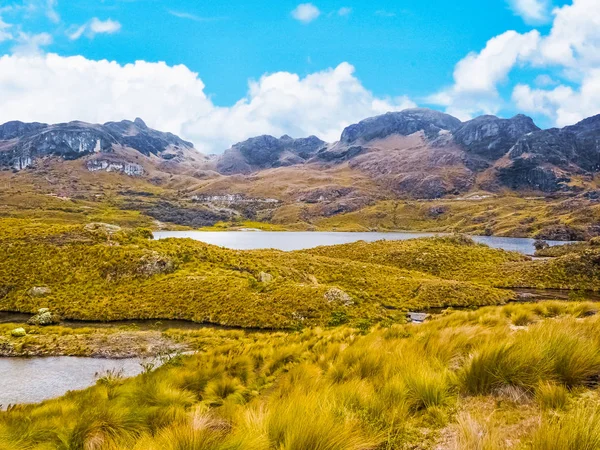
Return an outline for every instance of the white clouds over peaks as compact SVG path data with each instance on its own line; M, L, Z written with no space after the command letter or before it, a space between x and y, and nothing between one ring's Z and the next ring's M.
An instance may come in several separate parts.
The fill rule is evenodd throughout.
M532 23L534 24L547 22L550 18L549 12L550 6L550 0L508 0L509 5L515 14L523 18L526 23Z
M554 9L552 27L548 35L542 35L536 30L523 34L512 31L508 31L490 40L481 52L468 55L456 65L453 86L440 92L428 99L433 103L445 106L449 113L459 112L463 118L477 114L495 112L502 108L503 104L497 90L515 68L526 66L531 69L544 69L553 73L553 78L545 77L536 79L537 89L524 84L518 84L514 89L512 99L516 106L524 112L544 114L560 126L600 112L600 18L600 0L573 0L572 4Z
M87 23L78 27L73 27L66 33L70 40L76 40L85 34L90 39L94 37L98 34L114 34L121 30L121 25L119 22L109 19L103 21L95 17Z
M446 106L450 114L456 114L459 118L466 119L479 112L494 113L499 109L497 86L500 82L504 81L515 64L525 61L537 48L540 36L536 30L522 35L514 31L508 31L488 41L486 47L479 53L472 53L467 56L456 65L454 73L454 85L430 97L429 102Z
M291 13L293 18L301 22L306 24L311 22L319 17L321 13L317 7L311 3L304 3L298 5Z
M303 78L291 73L281 72L263 76L260 80L250 83L247 96L230 107L216 107L204 92L205 86L198 76L183 65L169 66L163 63L138 62L122 66L114 62L89 60L83 57L63 57L53 54L39 55L7 55L0 58L0 123L12 120L54 122L81 120L97 123L141 116L151 127L173 132L193 141L200 150L207 152L220 152L236 142L263 133L278 135L289 134L298 137L314 134L326 140L337 140L344 127L365 117L415 105L405 98L389 99L376 97L364 87L354 75L354 68L345 62L335 68L315 73Z
M288 72L280 72L263 76L260 80L250 83L248 95L230 108L219 108L209 115L187 124L184 129L186 136L197 136L196 142L218 143L217 148L226 148L233 142L239 141L258 134L271 134L277 136L288 134L297 137L315 135L327 141L334 141L338 139L344 127L369 116L416 106L406 98L391 99L377 98L363 86L354 75L354 67L347 63L342 63L334 69L330 69L312 74L304 78Z

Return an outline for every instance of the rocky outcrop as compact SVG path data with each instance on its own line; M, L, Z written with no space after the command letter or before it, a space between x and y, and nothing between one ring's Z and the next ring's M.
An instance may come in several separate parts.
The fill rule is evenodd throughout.
M234 145L220 156L216 165L218 172L225 174L248 174L259 170L305 163L326 144L315 136L299 139L294 139L286 135L278 139L268 135L264 135L249 139Z
M494 161L499 159L507 153L515 144L519 139L525 135L539 130L531 118L523 115L518 115L510 119L502 119L495 116L485 115L466 122L453 132L453 136L454 142L469 152L480 156L488 160Z
M30 325L47 326L59 323L61 319L57 315L53 313L47 308L40 308L37 314L30 318L27 323Z
M461 121L453 116L434 110L419 108L409 109L399 112L392 112L379 116L369 118L348 127L342 133L340 142L344 144L367 142L377 139L382 139L392 135L398 135L407 136L422 131L430 139L434 139L440 135L448 132L452 132L461 126Z
M327 303L340 305L341 306L350 306L354 304L354 302L351 297L347 293L342 290L338 288L331 288L325 292L324 297Z
M104 159L95 159L87 162L86 165L88 171L93 172L101 171L110 172L116 172L123 173L130 176L142 176L145 172L142 166L138 164L121 161L112 161Z
M165 160L170 160L193 148L193 144L170 133L165 133L148 128L144 122L139 118L134 121L109 122L103 125L99 125L82 122L74 122L52 125L33 123L9 122L0 126L0 166L9 167L19 170L32 166L36 159L48 156L57 156L68 160L96 154L114 154L116 148L132 149L146 156L152 155L161 157L165 155ZM133 175L142 175L141 166L129 163L117 164L123 161L100 160L92 162L88 165L88 170L100 170L117 171Z

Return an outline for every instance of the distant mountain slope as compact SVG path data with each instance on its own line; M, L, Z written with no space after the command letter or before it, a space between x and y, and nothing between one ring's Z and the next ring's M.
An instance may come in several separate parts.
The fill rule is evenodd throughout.
M0 166L8 166L20 170L33 165L35 160L49 156L56 156L65 159L75 159L87 156L96 155L92 160L101 160L103 163L91 164L91 168L110 168L110 164L124 164L122 152L118 159L116 150L123 149L134 150L145 156L156 156L165 160L171 160L179 156L185 159L190 150L193 150L193 144L170 133L164 133L148 128L144 122L139 118L134 121L111 122L101 125L78 122L51 125L35 123L10 122L0 126Z
M400 197L428 199L461 194L480 189L495 192L510 190L554 193L595 188L594 175L600 171L600 116L592 117L572 126L561 129L540 130L529 116L520 115L507 119L486 115L465 122L442 112L420 108L415 108L368 118L345 128L337 142L328 144L315 136L304 138L258 136L236 144L222 154L207 157L196 151L192 143L173 135L148 128L142 120L114 122L99 125L79 122L51 125L36 123L10 122L0 126L0 167L20 170L30 167L46 157L58 157L66 160L81 159L86 170L120 172L134 176L151 176L154 169L172 176L185 175L178 186L204 194L243 194L253 191L253 183L260 183L261 196L300 201L334 197L348 205L363 205L371 200ZM285 199L280 195L281 185L292 176L297 185L285 189ZM314 181L309 187L296 181L310 173ZM355 186L359 179L361 186L369 186L369 192ZM302 168L303 175L290 173L296 168ZM279 192L271 192L268 186L279 186ZM211 180L197 187L197 180ZM337 204L331 211L339 211Z
M233 146L224 152L218 159L216 167L219 172L225 174L241 173L245 174L255 172L259 170L305 163L327 144L314 136L298 139L294 139L286 135L278 139L272 136L265 135L248 139Z

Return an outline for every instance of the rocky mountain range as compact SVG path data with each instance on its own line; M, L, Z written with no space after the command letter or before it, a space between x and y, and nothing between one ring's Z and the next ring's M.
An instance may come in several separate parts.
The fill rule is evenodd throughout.
M29 168L33 170L47 158L82 161L87 171L117 171L133 176L143 176L154 169L176 174L181 163L192 170L192 176L219 179L222 193L226 194L227 178L232 175L246 177L267 170L291 170L298 168L320 172L338 173L344 170L370 181L390 195L418 198L436 198L481 189L494 192L508 189L544 192L548 193L578 189L600 171L600 116L591 117L575 125L559 129L540 130L529 116L520 115L507 119L490 116L483 116L464 122L447 114L427 109L410 109L365 119L344 129L338 142L327 143L314 136L302 138L258 136L236 144L221 154L206 157L195 150L193 144L171 134L150 129L141 119L96 125L80 122L51 125L36 123L10 122L0 126L0 167L18 171ZM341 192L340 187L333 183L332 189Z

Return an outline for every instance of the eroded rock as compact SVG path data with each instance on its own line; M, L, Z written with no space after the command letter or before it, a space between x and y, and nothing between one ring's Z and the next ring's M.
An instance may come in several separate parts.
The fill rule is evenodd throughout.
M35 286L37 287L32 287L28 292L29 295L33 297L43 297L50 294L52 290L48 287L44 286Z
M324 295L325 300L329 303L335 303L340 304L343 306L350 306L354 304L354 302L351 297L347 293L342 290L338 288L330 288Z

